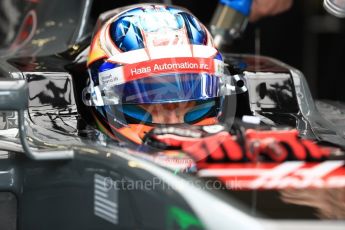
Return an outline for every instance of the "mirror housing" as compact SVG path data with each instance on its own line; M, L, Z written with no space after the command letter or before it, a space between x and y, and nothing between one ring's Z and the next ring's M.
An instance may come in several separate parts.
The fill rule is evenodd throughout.
M59 160L72 159L74 156L74 150L46 150L42 151L38 150L32 150L29 145L27 141L27 137L26 132L24 111L28 108L28 104L29 92L27 81L22 79L18 80L14 79L0 79L0 110L4 110L6 111L13 110L18 112L18 126L20 139L23 149L24 154L31 159L36 160Z

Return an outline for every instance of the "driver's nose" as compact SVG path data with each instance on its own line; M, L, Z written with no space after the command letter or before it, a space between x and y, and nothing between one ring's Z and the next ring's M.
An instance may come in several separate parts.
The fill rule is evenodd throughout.
M166 120L165 123L170 124L183 123L183 117L178 116L176 112L177 111L170 111L170 113L168 113L164 116Z

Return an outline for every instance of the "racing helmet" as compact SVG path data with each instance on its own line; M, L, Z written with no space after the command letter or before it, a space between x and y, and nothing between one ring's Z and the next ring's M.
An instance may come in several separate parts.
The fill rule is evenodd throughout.
M111 17L95 32L90 48L87 64L89 75L89 85L83 90L83 100L86 105L91 107L93 116L99 129L114 138L130 140L136 143L142 143L142 137L156 125L168 124L172 125L180 123L195 125L206 125L216 123L222 107L222 96L231 93L231 81L228 75L224 73L224 65L222 56L214 46L211 35L204 25L187 10L172 6L144 4L130 7ZM172 121L163 117L174 114L180 118Z

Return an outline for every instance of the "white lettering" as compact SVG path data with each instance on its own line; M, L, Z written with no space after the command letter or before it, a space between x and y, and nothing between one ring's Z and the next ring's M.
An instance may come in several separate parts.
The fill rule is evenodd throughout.
M175 70L192 69L199 69L199 67L197 63L184 62L182 63L171 63L155 64L153 70L156 71L171 70Z
M200 69L207 70L209 69L208 64L202 63L200 63Z
M130 70L131 74L131 76L142 74L151 72L151 67L148 66L148 67L139 68L135 68Z
M110 87L114 85L121 84L123 81L123 73L121 68L116 68L102 72L99 73L99 77L100 85Z
M321 188L327 185L344 184L344 178L339 177L338 180L331 179L331 176L328 180L321 178L342 166L343 166L344 162L342 161L326 161L310 168L301 169L293 173L293 175L287 175L301 166L296 162L292 162L284 163L274 168L250 183L249 187L252 189L256 189L261 188L270 189L277 188L281 189L290 187L297 188L301 189L310 187Z

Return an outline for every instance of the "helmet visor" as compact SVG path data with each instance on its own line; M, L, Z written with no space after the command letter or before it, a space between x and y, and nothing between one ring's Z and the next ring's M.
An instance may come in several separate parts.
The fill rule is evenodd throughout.
M212 59L207 59L211 65L203 64L202 62L189 64L176 62L162 66L167 69L159 69L154 73L150 72L146 73L146 69L155 70L157 66L152 64L152 69L148 63L144 63L146 67L142 67L139 65L129 65L104 71L99 73L99 84L96 86L92 84L84 90L83 95L84 104L92 106L98 106L122 104L146 104L184 102L198 100L204 100L238 93L236 81L238 81L239 76L232 76L228 73L226 68L220 68L221 71L215 70L218 67L214 67ZM199 66L212 66L209 71L201 70ZM180 69L178 72L173 71L175 67ZM193 69L189 65L198 67Z

